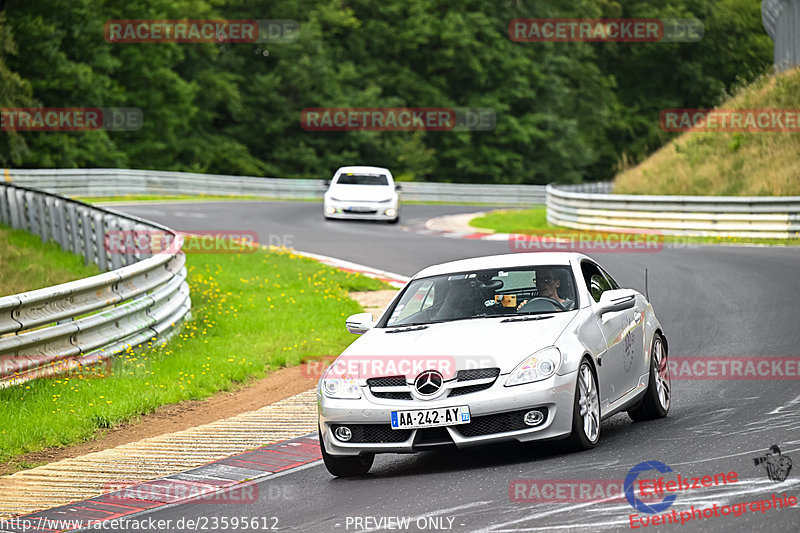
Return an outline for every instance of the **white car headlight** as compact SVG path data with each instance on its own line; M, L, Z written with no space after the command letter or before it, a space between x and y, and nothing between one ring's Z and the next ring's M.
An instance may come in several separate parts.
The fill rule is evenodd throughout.
M335 362L323 375L320 381L320 387L322 392L326 397L334 399L361 399L360 389L355 379L343 372L337 371L344 368L343 364Z
M561 362L561 354L557 347L552 346L539 351L523 360L510 374L504 386L511 386L534 382L549 378L556 373Z

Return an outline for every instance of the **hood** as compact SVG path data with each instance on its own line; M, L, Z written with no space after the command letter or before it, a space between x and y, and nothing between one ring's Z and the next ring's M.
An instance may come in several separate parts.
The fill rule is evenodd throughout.
M389 199L393 197L394 192L391 186L369 185L339 185L335 184L330 187L328 195L342 201L381 201Z
M546 347L554 345L559 336L576 316L576 312L556 313L549 319L501 323L502 318L481 318L431 324L425 329L393 333L391 328L375 328L368 331L346 349L341 355L361 360L372 359L383 361L375 368L392 368L404 361L407 366L410 362L417 365L415 370L430 364L430 360L449 361L459 370L473 368L484 368L499 367L503 374L511 371L526 357ZM391 372L376 371L367 376L360 374L360 378L392 375Z

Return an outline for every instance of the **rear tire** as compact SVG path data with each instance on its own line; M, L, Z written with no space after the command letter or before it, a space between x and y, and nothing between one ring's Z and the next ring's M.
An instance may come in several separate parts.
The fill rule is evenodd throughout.
M671 386L666 345L661 335L655 334L651 351L648 387L641 402L635 408L628 410L629 417L635 421L651 420L666 417L671 403Z
M351 477L365 475L373 465L375 454L364 454L357 456L332 456L326 452L321 432L319 432L320 447L323 460L326 467L330 474L337 477Z
M588 360L584 359L579 366L573 409L572 432L566 440L567 447L573 451L584 451L595 447L599 441L600 431L600 412L597 379Z

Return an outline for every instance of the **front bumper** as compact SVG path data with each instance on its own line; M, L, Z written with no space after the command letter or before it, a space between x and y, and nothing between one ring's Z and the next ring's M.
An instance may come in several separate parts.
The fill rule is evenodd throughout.
M325 217L335 219L385 220L393 220L397 218L399 213L399 207L397 202L349 202L326 200L323 206L323 210Z
M366 387L362 387L362 398L357 400L329 399L317 391L320 437L329 455L357 455L363 453L409 453L444 445L454 445L460 448L509 441L521 442L556 439L568 436L571 430L577 371L562 376L556 375L540 382L510 387L502 386L507 376L501 376L490 389L465 395L429 401L405 400L390 400L375 398ZM409 430L392 430L390 420L392 411L398 411L462 406L469 405L471 415L471 423L446 427ZM534 428L519 423L523 413L536 408L546 410L546 419ZM332 426L346 425L354 430L350 442L342 442L333 435Z

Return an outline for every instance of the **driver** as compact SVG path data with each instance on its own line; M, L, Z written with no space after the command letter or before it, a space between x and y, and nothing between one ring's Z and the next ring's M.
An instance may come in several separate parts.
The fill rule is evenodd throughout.
M561 285L561 281L554 274L553 269L536 269L536 276L533 280L536 284L538 292L538 297L551 299L560 303L565 309L570 310L574 307L574 301L568 298L563 299L558 295L558 290ZM525 300L517 306L517 310L523 307L529 300Z

